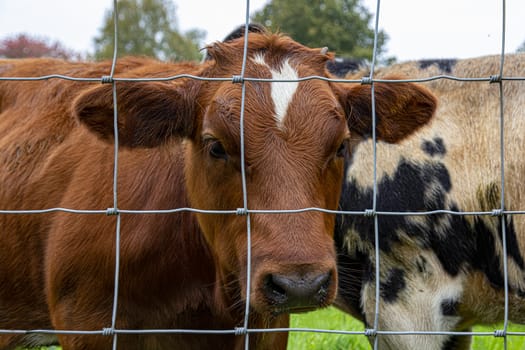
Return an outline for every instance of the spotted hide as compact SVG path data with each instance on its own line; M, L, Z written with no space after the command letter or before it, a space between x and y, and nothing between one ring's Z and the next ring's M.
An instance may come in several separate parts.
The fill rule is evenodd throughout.
M525 217L521 215L456 215L440 213L426 216L378 216L380 270L378 330L413 331L469 331L473 325L498 323L504 319L504 289L502 227L506 232L509 291L509 319L517 323L525 323ZM500 147L500 97L498 84L486 82L461 82L449 80L436 80L426 84L439 100L436 116L431 123L395 146L377 142L377 211L415 212L441 210L460 212L491 212L501 208L502 193ZM364 321L369 328L374 324L375 302L375 275L374 218L362 216L338 216L336 227L336 238L339 254L340 291L338 305ZM522 153L525 148L525 81L503 81L504 111L504 205L508 211L525 209L525 163ZM488 78L499 73L500 56L460 60L444 60L412 62L390 66L379 71L377 77L394 73L411 79L440 75ZM366 140L358 145L348 160L340 209L350 211L371 209L373 200L373 149L370 135L362 135ZM471 337L438 335L379 335L379 349L468 349ZM525 53L505 57L504 76L525 76ZM367 75L360 73L353 77Z

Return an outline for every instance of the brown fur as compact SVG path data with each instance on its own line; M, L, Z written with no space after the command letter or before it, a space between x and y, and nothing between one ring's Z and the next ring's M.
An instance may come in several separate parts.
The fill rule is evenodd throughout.
M229 82L208 82L184 79L167 82L116 83L119 121L118 209L164 209L184 207L230 210L243 207L240 167L239 118L242 85ZM232 329L243 324L246 283L246 216L181 213L167 214L121 214L120 281L117 322L118 329ZM53 79L45 82L22 82L0 81L0 158L1 208L15 210L60 207L80 209L104 209L113 207L113 104L111 86ZM116 216L59 213L24 215L0 215L0 329L56 329L99 330L110 326L114 284ZM364 111L370 102L369 87L341 85L318 81L301 82L281 129L275 125L268 83L246 83L245 135L248 205L250 209L293 209L312 206L336 210L343 176L343 157L339 150L355 129L351 123L354 110ZM328 272L327 296L316 307L326 306L334 300L337 286L333 240L334 216L317 212L297 214L251 214L252 250L252 270L250 328L287 327L289 312L305 310L275 309L264 295L265 278L272 274L307 276ZM188 73L204 77L229 77L240 73L243 39L210 46L211 60L201 65L163 63L141 58L120 59L117 65L116 77L157 77ZM269 64L277 68L287 58L301 75L327 75L324 65L329 56L279 35L251 34L248 55L263 51ZM196 348L243 348L244 336L193 335L118 335L118 345L126 349ZM401 138L431 118L436 99L424 89L406 84L379 98L384 108L379 128L399 120L407 112L387 105L417 105L418 119L389 140ZM2 76L35 76L61 74L84 77L100 77L109 73L110 63L71 63L55 60L0 61ZM58 335L64 349L109 349L111 336ZM285 349L287 333L251 334L253 349ZM0 349L12 349L18 344L49 342L50 338L0 335ZM248 60L247 76L268 78L269 70ZM214 157L212 152L220 141L227 159ZM371 118L361 112L358 117L365 125Z

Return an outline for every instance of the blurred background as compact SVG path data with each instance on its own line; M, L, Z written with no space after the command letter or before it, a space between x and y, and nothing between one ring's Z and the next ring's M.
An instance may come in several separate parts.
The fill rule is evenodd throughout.
M381 2L379 22L378 60L385 63L417 59L462 58L501 53L503 0L441 0L437 1L397 0ZM50 56L78 59L97 59L110 57L113 51L113 0L76 1L72 0L0 0L0 56L7 57ZM191 0L119 0L119 55L129 54L154 56L163 60L199 60L202 56L201 49L208 43L221 40L233 29L246 21L246 0L213 1ZM250 19L289 34L303 44L316 47L328 46L338 57L371 59L377 0L251 0L250 5ZM525 0L507 0L506 8L505 52L525 51L525 32L521 23L525 9Z

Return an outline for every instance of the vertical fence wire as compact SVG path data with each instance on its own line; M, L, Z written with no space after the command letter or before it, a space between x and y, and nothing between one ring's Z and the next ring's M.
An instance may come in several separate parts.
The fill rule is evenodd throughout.
M501 45L500 66L498 83L499 93L499 106L500 110L499 121L500 136L499 134L500 144L500 169L501 185L500 195L501 201L500 205L501 219L502 243L502 260L504 284L504 321L502 333L495 331L495 335L499 333L503 334L503 342L504 350L507 350L508 346L507 338L509 307L509 287L507 242L506 215L504 214L505 210L505 135L504 128L505 124L504 105L504 98L503 81L505 57L506 16L506 0L502 0L502 20Z
M428 334L432 336L437 334L456 335L490 335L482 332L426 332L386 330L379 330L380 304L380 282L379 215L431 215L435 213L377 212L377 164L375 90L374 83L379 82L390 82L374 78L379 31L380 0L377 0L374 31L374 43L370 73L368 77L359 82L363 84L371 84L373 157L373 207L362 212L349 212L331 211L320 208L304 208L304 210L314 210L341 215L357 215L372 216L374 221L375 273L375 307L373 328L362 331L311 329L249 329L251 274L251 213L283 213L302 212L303 210L290 211L278 210L258 211L249 209L246 179L244 149L244 116L246 88L245 83L249 80L245 75L248 43L248 36L244 35L244 48L242 68L239 76L232 77L232 83L240 83L242 91L240 115L240 134L243 207L230 211L204 211L194 208L177 208L166 211L138 211L118 209L118 155L119 151L117 93L116 85L118 81L153 81L157 79L119 79L114 77L118 53L118 0L113 0L114 32L114 48L110 76L99 79L85 79L55 75L35 78L13 77L1 78L0 80L27 81L35 80L62 79L90 82L97 81L112 84L114 123L113 207L105 210L85 210L73 208L48 208L40 210L0 210L0 215L35 214L61 211L79 214L99 214L116 215L115 244L115 280L112 310L111 327L97 331L45 330L0 330L0 334L30 334L34 333L53 334L100 334L112 336L112 346L114 350L118 349L118 334L181 333L234 334L245 337L244 349L250 349L249 336L251 332L295 331L306 332L332 333L373 337L373 348L378 350L378 334ZM127 330L117 329L120 259L120 233L121 213L140 213L144 215L152 213L180 212L178 211L205 212L212 214L237 214L246 216L247 263L245 313L242 328L219 330L197 330L179 329L157 330ZM495 330L493 336L502 336L504 349L508 347L507 342L509 315L509 290L506 215L514 213L506 210L505 201L505 137L504 88L505 39L506 27L506 1L502 0L502 42L499 78L495 81L499 86L499 125L501 181L501 203L498 211L501 218L503 271L504 277L504 319L503 330ZM437 79L449 79L467 81L488 81L493 82L493 78L459 79L455 77L436 76L430 78L403 80L404 81L422 82ZM490 215L489 211L472 213L443 211L438 212L454 215ZM250 1L246 0L245 31L248 32ZM352 80L327 79L336 82L360 83ZM523 211L515 211L516 214L525 214ZM166 79L178 79L179 77L167 77ZM523 76L517 79L524 80Z
M113 207L111 212L116 215L115 242L115 264L113 302L110 333L112 337L112 349L117 350L118 346L117 344L118 336L115 332L116 327L118 306L120 266L121 230L121 216L118 210L118 174L119 152L119 140L118 117L118 107L116 83L114 77L118 54L118 37L119 31L118 18L118 0L113 0L114 37L114 44L112 61L110 75L108 80L111 84L112 88L113 108L114 145L113 185Z
M377 56L377 51L379 31L380 4L380 0L377 0L376 7L373 49L369 80L371 83L371 100L372 122L373 172L373 178L372 209L374 224L374 245L376 253L375 256L375 299L373 329L370 333L373 338L373 346L374 350L378 350L378 341L377 332L379 324L380 292L380 254L378 254L380 247L379 218L377 214L377 192L378 188L377 179L377 143L376 126L377 122L375 96L375 86L373 81Z
M244 81L248 51L248 46L249 42L248 37L250 5L250 1L246 0L246 7L245 18L243 55L242 66L240 75L241 89L240 130L240 149L241 171L242 190L243 200L243 211L246 215L246 246L247 250L246 287L245 314L243 325L243 332L245 335L245 349L248 350L249 346L250 334L248 333L250 309L251 274L251 217L248 211L248 200L246 178L245 153L244 132L246 84Z

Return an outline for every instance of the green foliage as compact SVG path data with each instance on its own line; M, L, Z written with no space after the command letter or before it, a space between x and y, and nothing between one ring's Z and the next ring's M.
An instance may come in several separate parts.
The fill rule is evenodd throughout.
M302 44L312 47L327 47L341 57L371 59L373 50L374 32L373 17L359 0L271 0L266 6L252 16L252 20L262 24L274 30L278 30L289 35ZM378 37L378 58L383 54L387 36L384 32L380 30Z
M131 55L141 55L155 57L159 59L176 61L185 60L200 60L199 44L205 36L205 32L198 30L192 30L182 35L177 29L176 8L171 0L119 0L118 5L118 56ZM113 9L106 12L103 26L99 36L94 39L95 47L95 58L99 59L112 58L114 48L114 22Z

